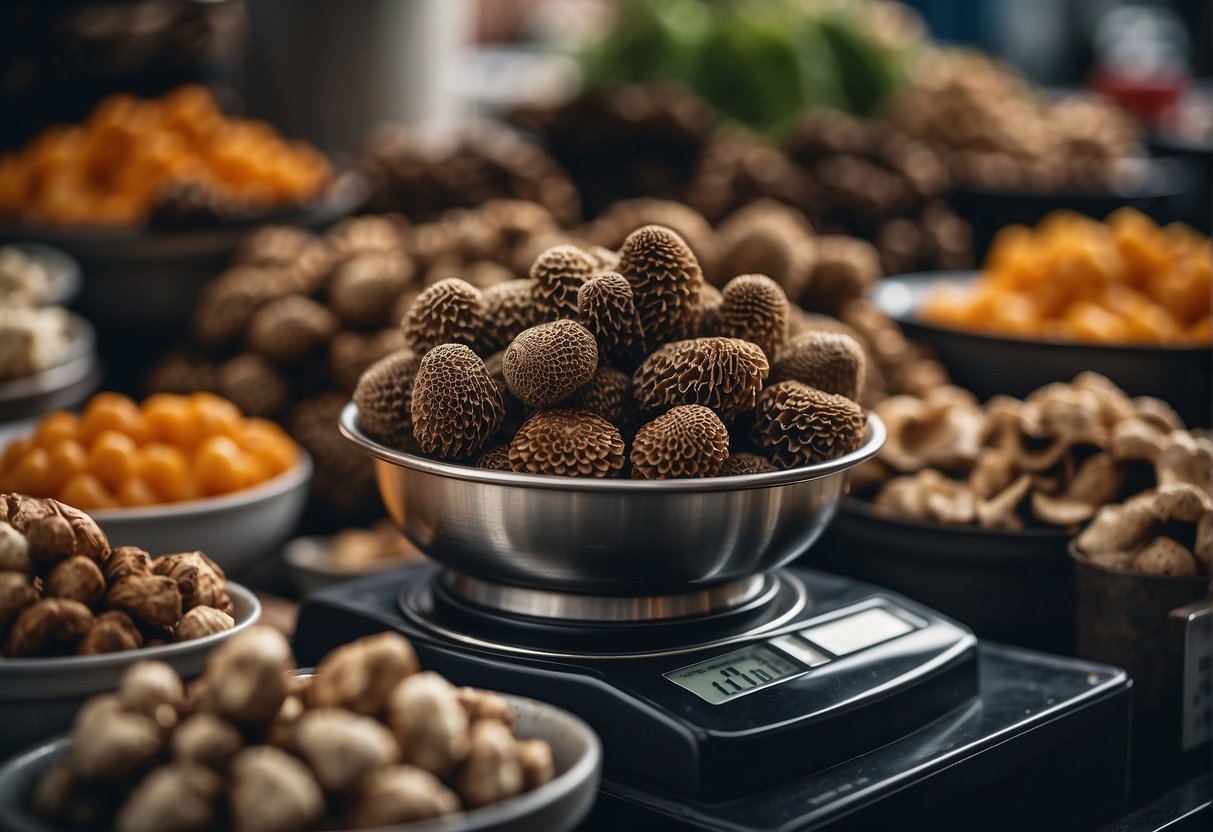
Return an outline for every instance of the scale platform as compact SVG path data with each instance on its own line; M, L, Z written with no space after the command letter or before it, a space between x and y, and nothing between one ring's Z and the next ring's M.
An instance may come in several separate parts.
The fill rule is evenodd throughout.
M502 586L424 566L344 584L311 596L300 610L295 651L305 666L352 639L390 629L411 639L424 665L457 682L540 699L577 713L604 739L603 794L586 828L701 828L732 831L888 828L1060 830L1093 826L1112 817L1126 794L1131 682L1116 668L981 643L966 628L906 598L847 578L792 568L707 591L655 598L619 599L566 595Z

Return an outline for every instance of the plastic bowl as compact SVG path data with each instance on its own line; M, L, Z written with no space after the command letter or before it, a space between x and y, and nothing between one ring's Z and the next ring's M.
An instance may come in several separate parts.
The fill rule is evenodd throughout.
M156 506L93 511L89 512L106 534L112 546L136 545L156 555L187 550L202 550L228 573L238 575L254 565L289 537L301 517L308 495L308 488L313 466L310 457L300 448L298 462L292 468L257 486L220 496Z
M137 661L162 661L168 663L186 680L202 675L210 653L226 639L257 622L261 615L261 606L253 592L228 580L226 587L234 606L235 625L232 629L195 640L101 655L42 658L0 658L0 713L4 718L4 727L0 734L0 756L7 756L36 742L69 730L78 708L90 697L115 690L123 673Z
M1021 338L948 327L923 321L918 315L928 295L939 285L967 286L977 279L976 271L944 271L902 275L879 281L869 292L874 303L903 327L907 334L930 345L957 384L970 390L982 400L1000 393L1020 398L1049 382L1069 381L1082 371L1100 372L1131 395L1152 395L1169 403L1190 426L1210 425L1213 388L1213 352L1208 345L1097 344L1084 342Z
M358 428L356 407L350 403L341 414L341 433L375 461L379 489L389 514L416 546L443 566L468 576L530 588L601 595L654 595L700 589L746 578L783 566L811 547L832 519L852 467L876 455L887 435L880 419L869 413L865 439L859 449L831 461L780 471L743 476L655 481L556 477L487 470L415 456L377 443Z
M545 739L552 747L557 776L550 782L532 791L500 803L435 820L415 822L384 828L379 831L420 832L565 832L577 826L589 812L595 800L601 775L602 753L599 738L582 720L563 710L529 699L507 695L520 739ZM60 739L37 746L0 767L0 829L10 832L55 832L55 828L45 825L29 815L29 796L39 777L65 757L68 751L68 739Z

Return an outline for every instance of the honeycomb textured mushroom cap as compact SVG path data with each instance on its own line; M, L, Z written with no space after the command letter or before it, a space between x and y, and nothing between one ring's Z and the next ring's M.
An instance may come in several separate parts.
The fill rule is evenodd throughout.
M614 202L588 227L587 238L606 250L619 249L631 231L643 226L654 225L669 228L681 237L690 248L706 274L712 274L718 255L717 234L702 213L687 205L676 201L650 198L636 198Z
M350 258L337 268L329 289L329 306L343 322L356 327L372 327L387 323L391 308L407 286L412 277L413 269L411 262L401 251L365 252Z
M650 352L663 343L685 339L694 333L698 320L698 294L703 281L700 267L694 255L682 238L668 228L650 225L636 230L627 237L620 251L619 271L631 285L634 301L640 320L644 353Z
M483 338L486 348L494 351L504 349L521 331L545 322L545 313L542 307L534 303L533 299L536 283L533 279L520 279L500 282L484 290L482 296L485 309L485 326Z
M594 263L596 270L600 272L611 271L618 271L619 255L617 251L600 245L590 245L583 248L583 250L591 259Z
M403 448L413 438L412 395L414 380L421 363L421 357L411 350L403 349L372 364L362 375L353 393L353 399L358 408L358 421L361 428L375 439L396 448Z
M500 392L488 373L482 360L464 344L442 344L427 352L421 361L414 378L411 407L414 437L423 452L441 459L452 460L465 459L480 450L498 429L504 417L504 406Z
M697 404L715 409L725 421L732 422L739 414L752 409L769 371L768 361L759 347L749 342L738 339L714 337L684 340L665 345L650 355L637 370L633 377L633 393L639 406L644 409L654 410L667 406Z
M271 364L259 356L249 353L237 355L217 367L215 381L217 392L237 405L246 416L271 417L285 408L289 400L290 388L286 378Z
M797 300L803 295L812 278L816 259L816 239L811 227L798 212L781 204L763 199L737 211L720 226L721 263L715 274L721 284L735 275L753 273L767 274L780 285L790 299Z
M529 407L542 407L556 404L567 398L593 376L598 364L598 352L594 336L580 324L570 320L560 320L527 329L518 335L504 351L502 366L505 381L513 395Z
M587 411L606 419L622 431L626 431L633 423L636 409L632 394L632 378L625 373L609 366L600 366L595 372L592 378L576 392L570 400L570 405L575 409Z
M534 302L547 317L562 318L574 318L577 313L577 298L579 289L594 273L597 267L591 257L575 246L566 244L550 248L541 253L530 268L530 276L535 282L532 295Z
M723 464L728 457L729 433L721 419L709 408L698 405L682 405L674 408L641 427L637 432L631 453L633 479L659 479L712 477L718 475Z
M577 320L593 334L597 342L600 355L612 360L623 360L638 353L642 346L641 326L630 284L622 275L612 272L605 272L591 278L580 287L577 297Z
M326 345L337 331L338 323L334 315L323 305L306 297L292 295L271 302L257 311L250 323L247 338L248 349L273 361L284 363L298 362L310 357Z
M879 254L876 248L866 241L847 236L825 235L817 238L816 251L816 260L808 286L802 297L803 305L813 310L829 312L839 311L845 303L860 297L870 285L880 278L882 273Z
M759 274L745 274L734 278L723 288L721 305L718 312L720 334L725 337L744 339L759 346L770 361L774 360L786 343L788 335L789 301L780 285L767 276Z
M770 454L775 465L783 469L829 460L858 449L862 441L866 418L858 404L842 396L821 391L796 381L784 381L769 387L760 395L756 406L752 437L757 446Z
M405 315L401 325L408 347L421 355L441 344L456 343L475 348L480 345L485 322L485 310L481 292L460 278L448 278L429 286L416 299Z
M772 366L770 377L772 383L793 380L824 391L841 395L853 400L858 400L859 393L863 388L866 365L865 355L859 343L849 335L820 331L805 333L793 339Z
M778 470L768 459L759 455L747 452L738 452L730 454L721 467L718 476L738 476L772 472Z
M509 456L509 446L506 442L494 446L483 452L477 459L476 468L484 470L513 471Z
M509 444L508 456L514 472L560 476L611 477L623 468L625 444L618 429L600 416L584 411L568 409L540 410L524 423Z
M722 335L720 321L720 310L723 303L723 296L720 290L714 286L706 282L701 285L697 307L697 322L696 331L697 337L714 337Z

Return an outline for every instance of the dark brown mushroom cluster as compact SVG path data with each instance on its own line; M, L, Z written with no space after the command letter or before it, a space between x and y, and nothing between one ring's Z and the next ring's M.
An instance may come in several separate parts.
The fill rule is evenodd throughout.
M1085 94L1054 100L1042 95L1012 69L978 53L963 51L938 51L925 56L909 88L900 95L890 119L900 129L934 148L956 182L972 186L1046 191L1114 188L1121 179L1123 161L1142 154L1139 127L1130 115L1108 101Z
M852 479L855 493L868 497L882 513L908 520L1012 530L1028 527L1073 528L1089 523L1076 541L1080 550L1104 565L1149 572L1165 568L1158 564L1166 560L1175 574L1194 574L1198 568L1207 572L1213 538L1210 491L1213 480L1213 443L1208 436L1187 431L1176 413L1162 401L1147 397L1131 398L1101 375L1085 372L1066 384L1050 384L1035 391L1022 401L999 395L980 406L969 392L943 386L925 397L893 396L873 408L887 426L889 437L878 458L857 468Z
M90 517L57 501L16 494L0 494L0 646L5 657L29 657L102 654L195 639L233 628L233 602L226 591L224 570L200 552L186 552L151 558L147 552L130 545L111 549L104 533Z
M119 832L215 831L219 830L297 832L316 829L382 829L469 811L517 797L545 785L556 776L556 761L547 741L518 737L511 703L495 692L455 686L433 671L422 671L412 645L397 633L385 633L351 642L324 656L312 676L298 676L287 640L271 627L255 627L235 635L212 653L203 676L187 685L169 665L140 661L124 673L115 692L91 698L77 715L66 758L39 778L32 792L32 810L55 828L113 829Z
M434 285L418 296L403 317L405 347L368 368L354 393L361 428L380 442L440 459L529 474L656 479L752 473L804 465L838 457L859 447L867 421L855 398L865 378L865 353L836 320L832 329L819 329L808 316L799 320L800 335L790 340L792 307L778 281L750 272L724 282L719 292L706 282L696 253L678 233L661 225L645 225L626 235L618 250L561 244L538 254L528 279L497 285L518 287L509 304L492 304L488 293L456 278ZM783 382L767 387L772 362L781 367Z

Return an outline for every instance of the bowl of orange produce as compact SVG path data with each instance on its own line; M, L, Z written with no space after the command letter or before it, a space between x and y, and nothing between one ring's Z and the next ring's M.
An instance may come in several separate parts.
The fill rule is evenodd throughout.
M229 573L239 574L286 539L302 514L312 469L311 459L278 425L263 419L245 418L234 404L209 392L186 395L156 394L139 404L117 393L103 392L91 397L80 413L52 411L33 423L9 429L0 439L0 490L53 498L87 512L98 522L114 546L135 545L155 553L202 549Z
M1210 328L1210 239L1179 223L1160 227L1135 209L1119 209L1101 222L1067 212L1052 213L1034 228L1008 226L999 233L980 271L920 273L888 278L871 289L874 302L915 337L931 345L956 382L984 399L998 393L1021 397L1049 382L1065 381L1088 369L1106 376L1131 395L1152 395L1172 405L1189 425L1209 425L1213 363Z

